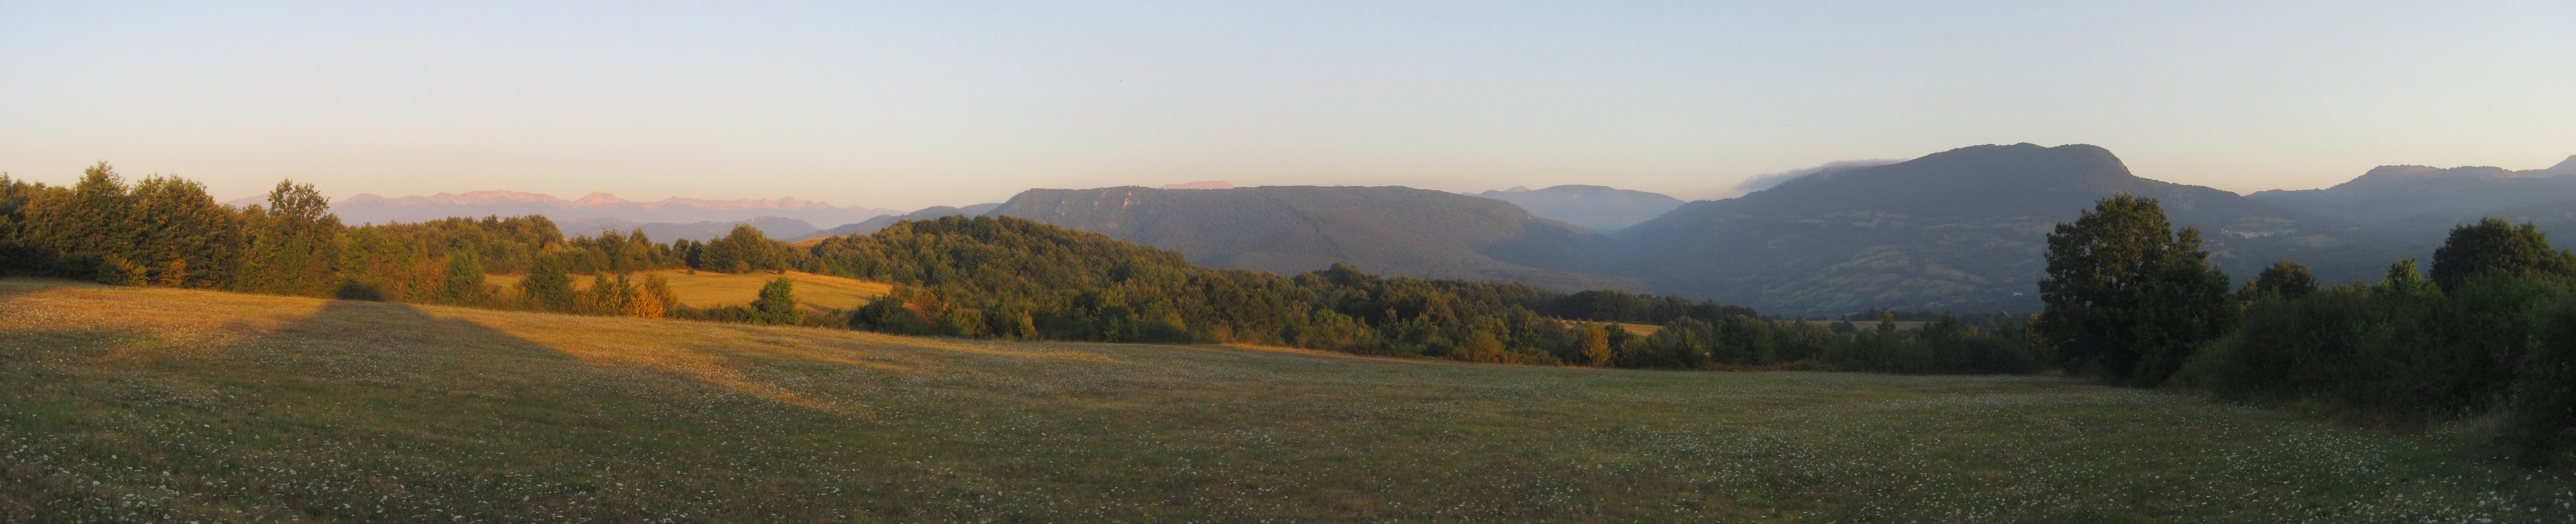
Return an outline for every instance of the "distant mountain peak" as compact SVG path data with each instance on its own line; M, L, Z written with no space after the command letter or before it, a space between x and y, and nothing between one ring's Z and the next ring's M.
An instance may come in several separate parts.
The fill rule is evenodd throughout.
M1935 195L1973 198L2039 188L2090 194L2101 188L2125 188L2143 180L2130 172L2118 157L2105 148L2087 144L2067 144L2048 148L2026 142L2008 145L1977 145L1948 150L1897 163L1826 170L1784 181L1769 189L1749 194L1742 199L1764 200L1799 195L1796 199L1840 201L1852 209L1959 209L1950 203L1925 200Z
M564 205L570 202L550 195L502 190L490 190L452 194L443 192L426 196L385 197L367 193L355 194L336 205L344 205L361 202L400 206L449 205L480 205L534 203Z
M1185 183L1167 184L1160 187L1162 189L1231 189L1235 187L1227 181L1215 180L1210 181L1198 181Z
M2550 168L2518 171L2517 174L2526 177L2548 177L2576 175L2576 155L2572 155Z
M2388 165L2375 168L2352 180L2336 185L2331 189L2357 189L2420 185L2434 183L2451 183L2500 180L2522 178L2517 173L2492 166L2465 166L2443 169L2417 165Z
M604 192L593 192L570 203L578 207L591 207L611 205L630 202L612 194Z

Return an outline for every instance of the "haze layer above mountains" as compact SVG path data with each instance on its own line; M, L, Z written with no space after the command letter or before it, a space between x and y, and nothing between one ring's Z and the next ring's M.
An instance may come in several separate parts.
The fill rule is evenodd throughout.
M599 193L573 202L522 193L488 192L393 199L361 195L333 208L348 222L384 222L458 216L543 214L563 222L566 235L641 228L657 239L714 237L745 223L784 241L870 233L900 220L983 214L1023 217L1177 251L1203 266L1295 273L1342 262L1387 275L1517 281L1559 290L1614 288L1712 299L1791 315L1840 313L1872 308L2035 311L2046 234L2101 198L2122 192L2160 199L2176 226L2198 227L2215 264L2240 279L2277 260L2300 260L2328 282L2376 279L2394 260L2427 257L2451 226L2483 216L2537 222L2546 231L2576 226L2575 156L2549 169L2513 171L2490 167L2384 166L2334 188L2244 194L2138 178L2109 151L2096 146L2015 144L1966 147L1890 164L1856 163L1807 174L1737 198L1686 203L1655 193L1582 185L1463 194L1399 187L1321 187L1032 189L1004 203L898 212L794 200L626 202Z

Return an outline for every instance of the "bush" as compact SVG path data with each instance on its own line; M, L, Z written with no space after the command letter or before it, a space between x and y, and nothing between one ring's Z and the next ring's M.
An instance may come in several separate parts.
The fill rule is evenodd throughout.
M2412 276L2411 265L2401 264L2381 286L2342 285L2294 298L2262 293L2245 306L2243 328L2212 343L2177 376L2177 385L2204 389L2235 400L2314 398L2328 400L2344 408L2414 419L2442 419L2495 410L2506 403L2518 373L2513 365L2523 357L2533 333L2532 308L2561 293L2553 284L2493 273L2466 281L2448 298Z

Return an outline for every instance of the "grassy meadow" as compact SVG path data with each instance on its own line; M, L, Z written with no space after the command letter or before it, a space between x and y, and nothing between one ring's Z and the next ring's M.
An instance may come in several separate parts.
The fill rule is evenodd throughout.
M814 311L854 309L891 292L891 284L788 270L778 274L763 272L732 274L703 271L659 270L632 274L630 278L639 280L646 274L660 274L669 281L674 295L682 304L699 308L746 305L757 299L759 290L770 280L783 276L796 282L796 296L800 304ZM513 290L524 275L487 275L487 283ZM593 280L587 275L576 275L571 282L576 290L586 290Z
M526 313L12 279L0 281L0 522L526 522L865 521L869 522L1732 521L1833 522L2568 522L2576 512L2576 479L2500 463L2453 429L2391 434L2156 391L2102 387L2061 378L1644 371L1458 364L1246 347L997 342L899 337L849 331Z

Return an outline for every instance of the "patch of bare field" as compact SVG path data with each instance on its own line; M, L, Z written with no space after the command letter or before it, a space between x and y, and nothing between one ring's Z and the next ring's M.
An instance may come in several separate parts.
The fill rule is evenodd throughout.
M745 305L757 299L759 290L772 279L784 276L796 282L796 295L800 303L809 308L843 310L853 309L891 293L891 284L793 271L778 273L757 272L741 274L729 274L703 271L659 270L631 274L630 278L639 281L646 274L662 274L670 283L674 294L683 304L700 308ZM525 277L520 275L487 275L487 282L511 290ZM592 278L578 275L572 279L574 289L587 289Z

